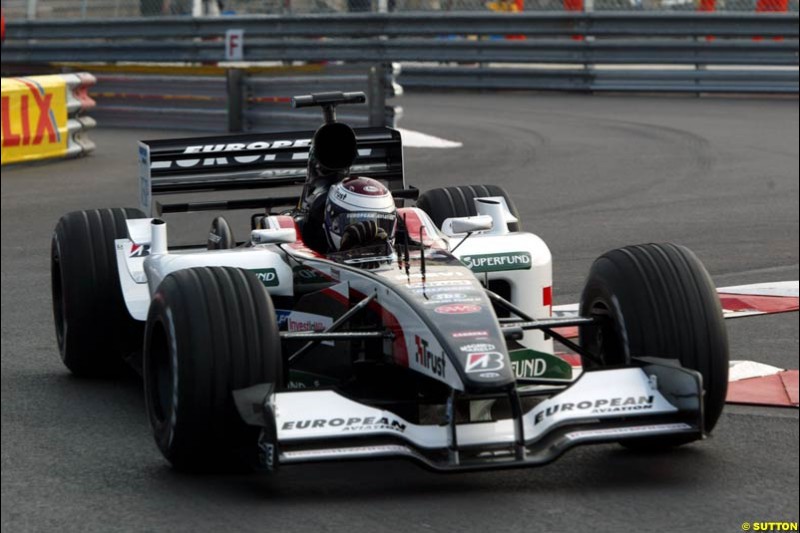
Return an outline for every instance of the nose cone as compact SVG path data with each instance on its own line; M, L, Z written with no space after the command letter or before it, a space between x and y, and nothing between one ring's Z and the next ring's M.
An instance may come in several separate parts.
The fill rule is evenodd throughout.
M482 289L476 295L467 297L481 300L477 303L451 303L433 307L433 318L444 340L445 348L459 373L467 391L474 392L506 388L515 382L505 341L492 306Z
M417 313L425 320L430 330L426 335L435 338L443 353L432 353L431 344L423 334L419 336L416 345L415 361L426 368L428 364L447 365L447 371L456 371L467 392L480 392L507 388L516 383L503 334L491 303L474 274L459 261L451 256L442 254L438 257L428 256L424 279L416 267L412 268L409 275L396 272L389 275L407 296Z

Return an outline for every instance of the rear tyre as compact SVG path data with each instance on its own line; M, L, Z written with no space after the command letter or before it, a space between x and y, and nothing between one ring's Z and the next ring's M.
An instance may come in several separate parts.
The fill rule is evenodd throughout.
M144 212L127 207L73 212L61 217L55 229L51 243L51 287L56 336L62 361L73 374L81 376L114 376L124 369L123 359L140 350L144 326L129 316L123 297L117 267L115 239L127 237L126 219L145 218Z
M220 250L231 249L236 246L236 241L234 237L233 232L227 220L221 216L217 216L212 222L207 242L207 250Z
M698 258L687 247L671 244L644 244L609 251L596 260L592 266L581 298L580 311L582 316L599 316L605 318L605 325L581 327L579 334L581 345L600 357L603 366L629 365L632 357L647 356L677 359L683 367L698 371L702 375L704 392L704 429L707 434L713 429L723 410L728 385L728 341L719 299L710 276ZM624 445L635 448L660 448L683 444L697 438L681 436L670 438L649 438L624 441ZM584 359L584 364L589 371L595 365Z
M203 267L176 271L166 277L155 293L148 313L143 364L146 408L156 442L163 454L176 469L193 472L214 471L242 471L255 466L259 428L242 423L233 401L231 391L266 382L278 383L282 376L280 341L274 308L269 294L253 274L245 270L228 267Z
M420 195L415 205L428 214L439 229L446 218L473 216L477 214L473 200L477 197L501 196L505 199L509 209L513 215L519 219L519 213L512 199L502 187L495 185L463 185L432 189ZM508 230L514 232L520 230L520 222L508 223Z

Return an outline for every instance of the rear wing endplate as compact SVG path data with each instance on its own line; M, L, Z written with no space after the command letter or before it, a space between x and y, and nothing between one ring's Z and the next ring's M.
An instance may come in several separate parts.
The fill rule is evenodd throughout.
M203 202L164 203L153 200L155 196L176 194L302 186L306 178L306 172L313 131L279 133L255 133L239 135L144 141L139 142L140 202L143 212L159 217L162 213L213 209L266 208L292 205L298 200L300 188L294 196L255 198L250 196L244 199ZM383 181L390 190L403 190L407 187L404 180L402 143L399 131L386 127L355 128L358 155L351 169L353 175L366 176Z

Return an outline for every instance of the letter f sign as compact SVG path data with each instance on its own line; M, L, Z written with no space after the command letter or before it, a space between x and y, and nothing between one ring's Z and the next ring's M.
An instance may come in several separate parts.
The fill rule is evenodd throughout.
M225 40L225 61L240 61L244 59L243 54L244 29L231 29L226 31Z

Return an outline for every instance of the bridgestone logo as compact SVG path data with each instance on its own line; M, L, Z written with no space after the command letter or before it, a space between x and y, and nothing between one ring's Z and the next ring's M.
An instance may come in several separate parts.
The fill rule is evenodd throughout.
M473 373L491 371L497 371L501 370L505 367L503 354L499 352L489 352L485 353L472 353L467 356L467 361L465 367L465 373Z
M534 425L538 424L546 418L553 416L559 412L573 412L577 411L581 414L599 414L618 413L649 410L653 408L654 396L640 396L638 397L633 397L602 399L572 403L567 402L550 406L537 412L534 418Z
M526 270L531 268L531 254L527 252L511 252L509 253L474 255L461 257L461 261L474 272L487 272L517 270Z
M315 419L287 421L283 423L282 430L287 431L313 429L340 428L342 432L351 431L366 431L389 430L400 432L405 431L406 425L398 420L385 417L351 417L349 418Z

